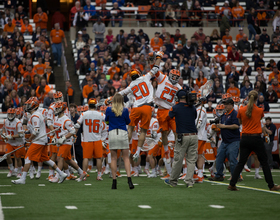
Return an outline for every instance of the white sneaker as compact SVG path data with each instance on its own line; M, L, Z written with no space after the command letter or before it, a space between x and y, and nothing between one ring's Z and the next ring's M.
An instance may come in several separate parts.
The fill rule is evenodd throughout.
M148 175L150 175L149 169L144 169L144 172Z
M39 179L41 176L41 171L38 171L36 175L36 179Z
M13 171L15 170L10 170L8 174L7 175L8 179L9 178L16 175L17 174Z
M18 180L20 177L21 179L22 173L18 173L17 176Z
M244 170L247 172L251 172L250 168L247 166L247 164L244 165Z
M15 184L25 184L25 180L23 179L19 179L17 180L12 180L11 182Z
M259 174L255 174L254 180L255 179L262 179L264 178L259 175Z
M141 174L144 172L142 170L141 167L139 168L138 166L137 170L138 168L138 173Z
M57 176L51 178L50 177L49 182L53 183L57 183L59 180Z
M80 182L84 180L84 179L87 175L88 174L84 171L80 176L80 177L75 180L78 182Z
M63 172L60 176L59 174L59 179L58 183L63 183L65 179L66 179L68 175L67 174Z
M152 173L148 175L148 178L156 178L157 176L157 174L156 173Z

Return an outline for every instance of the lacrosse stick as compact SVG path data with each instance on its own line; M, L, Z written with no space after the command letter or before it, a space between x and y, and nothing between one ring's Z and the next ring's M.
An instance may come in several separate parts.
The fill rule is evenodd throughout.
M154 148L157 143L155 140L156 139L150 138L146 138L144 143L141 149L141 151L148 151Z
M204 155L202 153L202 156L207 163L210 164L210 162L206 159Z
M0 158L0 163L6 159L7 159L7 156L10 155L16 151L26 146L26 144L29 144L40 139L41 138L42 138L55 131L60 129L61 128L56 128L58 129L55 129L41 136L36 138L30 142L27 142L22 146L12 151L11 152L4 155L2 155L4 156Z

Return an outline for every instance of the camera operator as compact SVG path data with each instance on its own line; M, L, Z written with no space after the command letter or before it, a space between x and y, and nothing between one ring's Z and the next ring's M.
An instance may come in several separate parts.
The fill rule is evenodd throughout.
M187 153L186 160L188 171L185 178L185 182L189 188L193 187L194 183L193 179L193 175L195 167L195 163L197 159L197 149L198 143L197 130L195 124L195 120L197 115L196 108L192 105L196 97L196 93L188 93L184 90L180 90L176 93L179 100L179 103L172 107L169 112L169 118L174 118L175 117L177 138L176 139L176 144L174 150L174 160L171 174L170 179L166 179L165 183L170 186L173 187L177 185L179 176L181 172L182 164L185 155Z
M240 126L239 121L237 117L237 113L234 109L234 101L230 98L224 102L225 110L226 111L221 117L221 124L217 124L217 127L221 129L222 142L219 148L218 149L216 160L216 167L217 173L215 173L215 177L211 178L209 178L209 180L216 181L222 181L224 180L223 175L223 165L225 158L229 158L228 159L230 163L230 170L233 174L233 172L238 162L237 158L238 156L240 140L240 136L239 127Z

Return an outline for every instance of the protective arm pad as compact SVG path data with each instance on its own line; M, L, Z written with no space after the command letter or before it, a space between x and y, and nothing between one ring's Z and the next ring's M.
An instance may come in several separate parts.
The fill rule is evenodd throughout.
M35 136L37 136L39 134L40 130L39 128L34 128L34 130L32 134Z
M154 65L154 66L150 71L151 74L154 75L158 72L159 68L158 66Z
M69 132L74 135L76 134L76 132L75 128L72 128Z
M80 124L78 123L77 122L74 126L75 129L79 129L80 128Z

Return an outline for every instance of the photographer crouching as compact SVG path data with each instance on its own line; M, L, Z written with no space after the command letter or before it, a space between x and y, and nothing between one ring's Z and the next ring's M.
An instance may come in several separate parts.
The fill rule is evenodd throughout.
M230 163L230 170L232 174L238 162L237 158L238 156L239 150L240 138L239 125L240 127L239 121L237 117L237 113L234 109L234 101L230 98L223 103L225 107L225 111L226 111L221 117L221 123L216 126L221 129L222 142L219 148L218 149L216 159L216 168L217 172L215 173L215 177L211 178L209 178L209 180L214 181L223 181L224 179L223 169L224 169L223 165L225 158L229 158L228 159Z
M193 104L196 99L196 93L189 93L184 90L179 90L176 95L179 101L179 103L172 107L169 112L169 118L174 118L175 117L177 138L176 139L176 143L174 151L174 160L171 174L170 179L166 179L165 183L170 186L173 187L177 185L179 176L181 172L183 160L186 153L186 160L188 171L185 178L185 182L190 189L194 184L193 175L197 158L198 139L197 135L197 131L195 123L195 120L197 116L197 112Z

